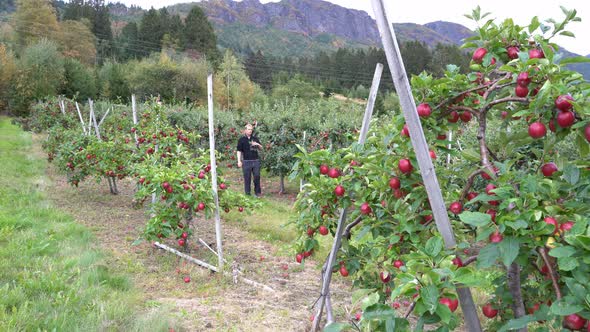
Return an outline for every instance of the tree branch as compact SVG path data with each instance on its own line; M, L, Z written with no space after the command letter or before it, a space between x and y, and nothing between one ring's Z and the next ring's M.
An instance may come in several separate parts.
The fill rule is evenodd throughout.
M557 300L560 300L562 297L561 291L559 287L559 285L557 281L557 274L555 270L554 270L547 254L547 250L543 247L539 247L537 250L541 256L544 262L547 267L549 275L551 279L553 287L555 291Z
M485 92L483 96L483 99L486 100L490 93L497 88L500 82L501 81L512 77L512 73L506 73L504 76L504 77L496 79L496 80Z
M463 262L463 266L466 266L476 261L478 257L477 255L473 255L475 256L471 256L464 261Z
M519 318L526 315L524 304L521 291L520 268L517 263L512 263L508 268L507 275L509 290L512 296L513 301L512 305L515 318ZM527 328L525 327L518 330L520 332L526 332Z
M354 221L347 225L343 234L343 238L350 239L351 233L351 229L357 225L362 221L362 217L360 216L354 220Z
M515 102L528 103L530 102L528 98L524 97L515 97L509 96L511 97L507 97L494 100L484 106L483 111L484 109L484 113L486 112L494 106L502 103L511 102Z
M468 192L473 184L475 177L483 172L483 170L479 169L470 174L467 179L467 182L463 190L459 199L459 202L463 202L465 199Z
M406 320L414 309L416 305L416 304L415 300L410 306L408 310L405 315L405 318Z

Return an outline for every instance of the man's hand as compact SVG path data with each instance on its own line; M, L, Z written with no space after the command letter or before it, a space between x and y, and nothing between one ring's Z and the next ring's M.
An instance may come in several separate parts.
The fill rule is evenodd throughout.
M238 161L237 166L239 168L243 167L242 166L242 162L240 161Z
M262 145L254 141L252 141L252 146L258 147L262 147Z

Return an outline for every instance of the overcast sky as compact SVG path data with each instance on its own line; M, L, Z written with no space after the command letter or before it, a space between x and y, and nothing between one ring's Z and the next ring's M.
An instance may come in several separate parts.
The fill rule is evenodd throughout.
M559 21L564 17L559 5L561 5L569 9L576 9L583 22L574 22L567 28L575 34L576 38L563 37L555 40L558 44L575 53L586 55L590 54L590 0L542 0L530 1L508 0L491 0L482 5L482 11L491 12L491 17L500 20L511 17L518 24L523 25L528 24L533 16L538 16L541 21L551 17ZM400 23L410 22L422 24L440 20L448 21L462 24L472 29L476 28L475 24L462 15L470 12L478 3L470 0L407 0L403 1L385 0L391 22ZM134 4L146 8L154 7L159 8L177 3L184 3L192 1L164 0L117 0L128 5ZM363 10L373 16L370 0L326 0L348 8ZM261 0L262 3L273 2L279 2L279 0Z

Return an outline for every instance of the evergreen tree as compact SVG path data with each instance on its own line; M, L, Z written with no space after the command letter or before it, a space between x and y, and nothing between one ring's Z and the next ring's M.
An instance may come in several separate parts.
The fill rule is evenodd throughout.
M161 25L160 18L158 12L152 7L148 12L144 14L141 20L138 32L138 36L139 44L142 51L141 52L143 56L147 56L153 52L160 52L161 48Z
M138 42L138 27L136 22L130 22L122 29L121 33L117 39L118 59L127 60L141 57L141 53L140 46Z
M461 72L466 73L469 71L469 67L470 59L469 55L463 53L459 47L455 45L443 44L438 43L434 51L430 66L432 73L437 76L443 76L445 71L448 64L452 64L456 65L460 67Z
M184 32L185 46L187 50L194 50L206 56L209 61L216 62L219 58L219 52L217 49L217 40L212 26L201 8L197 6L193 6L185 20L185 27Z
M404 60L404 64L406 72L408 76L417 75L423 71L429 69L428 67L431 63L432 58L432 54L428 48L424 43L417 41L408 41L403 43L400 51L401 55Z
M257 84L265 90L270 90L271 88L272 70L268 65L264 56L260 50L255 53L249 54L245 61L244 66L247 73L251 81Z

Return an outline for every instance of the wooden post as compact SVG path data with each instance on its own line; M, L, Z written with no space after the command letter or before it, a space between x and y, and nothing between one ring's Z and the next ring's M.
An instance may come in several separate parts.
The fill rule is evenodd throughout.
M304 178L300 179L300 193L303 189L303 187L305 183L303 179ZM304 131L303 136L303 146L305 149L306 141L306 131Z
M452 134L453 134L452 130L449 130L448 133L448 138L449 142L448 146L449 152L452 146ZM450 152L447 156L447 165L450 164L451 158Z
M139 144L138 141L137 132L138 128L136 127L138 122L137 118L136 101L134 93L132 96L132 106L133 122L135 127L135 131L134 134L136 146L140 145Z
M79 117L82 127L84 135L87 135L85 123L84 123L83 119L79 106L77 102L75 102L75 104Z
M214 215L215 221L218 263L219 270L222 270L223 266L222 239L222 233L219 208L219 201L217 185L216 159L215 154L214 116L213 97L213 75L210 73L207 78L208 102L208 118L209 130L210 152L211 174L212 184L215 206L215 211Z
M317 331L319 327L324 306L326 303L330 303L330 291L329 287L331 282L332 272L332 267L335 261L337 252L339 251L341 244L342 237L345 227L344 225L346 220L347 213L346 209L341 209L334 241L326 264L326 268L322 283L322 287L319 302L319 307L313 321L312 331ZM367 105L363 119L361 132L358 141L359 144L364 144L366 140L367 135L378 90L383 69L383 65L378 63L376 67ZM327 316L328 319L327 324L332 323L333 317L331 310L331 306L329 306Z
M90 98L88 101L89 102L90 112L90 116L92 124L94 125L96 137L100 140L101 140L101 137L99 131L98 125L96 121L96 118L93 106L93 102Z
M402 110L410 133L410 137L418 162L431 207L437 227L444 240L446 248L454 248L456 244L452 228L448 218L448 214L429 153L428 147L416 108L410 85L405 70L393 28L386 16L383 0L371 0L376 19L394 84L399 97ZM468 331L481 331L480 323L469 288L458 287L457 290Z
M111 108L107 109L107 111L103 116L98 124L98 127L100 127L108 114L110 112ZM114 106L113 107L114 109Z
M62 113L62 115L66 115L65 110L65 106L64 101L60 95L59 102L59 106Z

